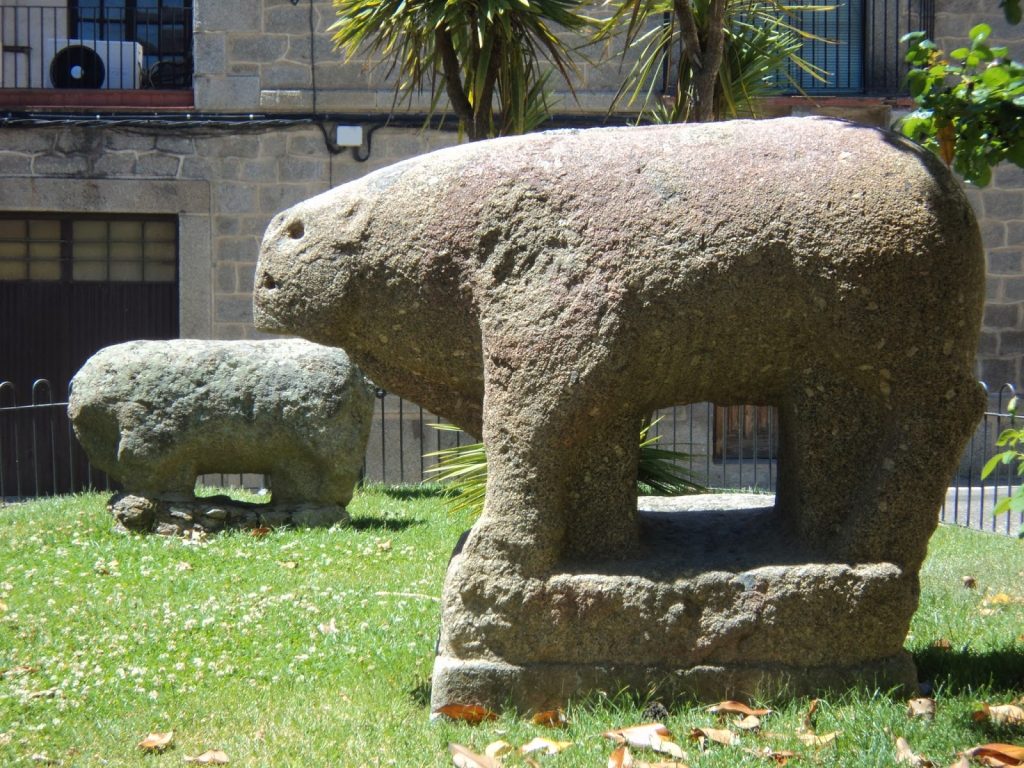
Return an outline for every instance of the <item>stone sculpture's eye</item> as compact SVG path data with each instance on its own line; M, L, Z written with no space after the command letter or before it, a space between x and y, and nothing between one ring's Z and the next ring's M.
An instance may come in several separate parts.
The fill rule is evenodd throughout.
M301 220L296 219L288 224L286 230L287 235L292 239L301 239L304 235L304 226Z
M265 272L262 277L260 284L262 288L269 290L273 290L277 288L277 283L274 279L270 274Z

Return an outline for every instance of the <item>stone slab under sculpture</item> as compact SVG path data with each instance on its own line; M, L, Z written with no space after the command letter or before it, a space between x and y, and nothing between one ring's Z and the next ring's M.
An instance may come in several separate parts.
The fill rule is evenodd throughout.
M955 180L936 158L890 133L835 120L789 118L770 121L549 132L476 143L435 152L378 171L288 209L273 220L264 239L256 277L255 314L259 327L344 347L376 382L483 437L490 465L485 511L449 563L432 694L434 707L452 703L544 708L590 690L652 689L714 698L785 690L794 694L863 680L882 686L915 684L915 669L902 644L918 599L918 574L947 481L984 404L972 371L984 291L984 259L975 217ZM635 485L638 421L656 408L698 401L776 406L780 415L778 491L772 508L638 512Z
M68 411L77 436L92 463L123 485L124 492L111 498L111 510L120 525L131 530L169 533L262 525L327 525L348 521L346 509L363 463L372 417L373 388L343 351L300 340L246 341L187 340L129 342L104 348L89 359L73 379ZM197 476L210 473L259 473L271 475L272 495L270 504L250 504L219 496L197 499L193 493Z

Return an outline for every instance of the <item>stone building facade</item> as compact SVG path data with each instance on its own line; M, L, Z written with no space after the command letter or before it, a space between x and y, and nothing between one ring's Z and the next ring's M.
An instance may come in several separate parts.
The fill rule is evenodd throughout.
M101 89L90 92L18 87L16 61L34 56L18 35L29 7L54 6L61 0L0 0L3 54L0 77L0 233L6 216L9 230L31 234L28 222L56 217L156 217L173 223L176 239L176 319L170 335L203 338L255 337L251 316L251 290L259 240L270 218L284 207L387 164L458 141L451 119L443 128L421 128L426 99L413 100L404 116L387 122L394 95L387 77L363 61L346 62L333 50L327 29L334 16L330 0L164 1L165 6L190 10L191 88L117 93ZM1017 169L999 169L990 188L969 192L982 224L989 261L989 301L978 357L978 375L991 383L1020 382L1024 341L1024 177ZM909 103L891 94L878 97L859 96L774 98L767 108L773 114L832 114L886 126ZM622 74L617 63L585 64L576 85L578 101L563 94L560 110L579 124L602 124ZM940 0L935 14L935 36L950 45L980 19L994 20L999 8L989 0ZM355 150L334 144L336 125L360 126L371 142ZM33 245L22 243L17 253L0 243L0 270L5 258L31 261ZM995 24L998 35L1018 54L1022 30ZM17 291L30 274L0 274L0 290ZM33 371L31 375L63 376L83 352L71 350L62 371ZM3 318L23 335L31 333L31 318ZM0 355L0 380L11 377L12 351ZM106 341L118 341L134 332L123 324ZM73 335L81 322L72 316L66 332ZM74 264L60 274L73 282Z

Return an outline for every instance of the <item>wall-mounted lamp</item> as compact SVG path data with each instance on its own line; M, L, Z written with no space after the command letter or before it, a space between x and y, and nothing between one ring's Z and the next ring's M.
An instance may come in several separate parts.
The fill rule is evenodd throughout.
M363 126L359 125L337 125L335 141L338 147L360 147L364 144L363 131Z

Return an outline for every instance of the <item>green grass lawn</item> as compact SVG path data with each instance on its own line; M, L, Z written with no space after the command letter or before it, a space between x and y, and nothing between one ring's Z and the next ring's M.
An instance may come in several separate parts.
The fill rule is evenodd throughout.
M439 621L439 597L448 554L470 518L446 513L438 496L413 490L369 489L359 493L350 508L353 526L331 530L275 531L259 539L244 533L213 536L203 543L113 533L102 495L75 496L0 507L0 766L174 766L209 749L222 749L236 766L450 766L449 741L480 751L497 738L520 745L539 735L575 742L561 754L537 759L543 767L604 767L613 748L601 732L641 722L644 704L612 693L569 705L569 728L555 733L509 715L479 726L428 721L429 678ZM988 741L1024 743L1024 727L979 726L970 716L980 702L1004 704L1024 696L1024 542L1009 538L944 528L936 534L924 572L921 607L907 641L939 704L935 721L908 720L905 702L882 691L859 690L821 702L817 731L841 731L835 743L818 751L803 745L794 736L809 702L761 702L779 709L764 722L762 736L743 735L740 747L714 747L705 754L685 741L691 727L715 725L712 717L696 706L673 706L666 722L686 749L692 766L770 766L775 764L742 750L766 745L801 752L799 765L896 766L893 740L901 735L939 766L952 764L958 751ZM173 747L161 754L145 754L135 745L149 733L174 730ZM964 576L976 578L976 588L964 588ZM654 753L636 753L637 758L655 762Z

